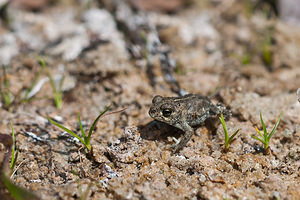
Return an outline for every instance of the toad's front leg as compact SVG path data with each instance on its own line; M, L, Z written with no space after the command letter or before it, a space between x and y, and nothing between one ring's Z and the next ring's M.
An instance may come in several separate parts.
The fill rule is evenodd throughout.
M187 143L190 139L194 133L194 129L185 122L182 122L180 125L180 129L181 129L185 132L181 139L180 138L180 142L177 144L176 145L173 149L173 153L176 153L177 152L185 146L186 146Z

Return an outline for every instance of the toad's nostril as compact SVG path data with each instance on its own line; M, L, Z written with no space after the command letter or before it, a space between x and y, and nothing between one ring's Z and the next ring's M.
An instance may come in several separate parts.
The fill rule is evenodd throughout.
M155 109L150 109L149 112L150 115L153 116L155 115L156 111Z

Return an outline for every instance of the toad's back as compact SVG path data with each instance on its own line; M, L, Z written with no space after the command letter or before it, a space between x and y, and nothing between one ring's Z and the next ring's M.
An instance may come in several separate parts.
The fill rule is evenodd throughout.
M217 114L218 110L218 108L212 103L210 99L204 96L195 94L191 94L191 95L184 96L182 99L178 99L183 108L182 111L182 118L191 126L197 126L201 124L208 118Z

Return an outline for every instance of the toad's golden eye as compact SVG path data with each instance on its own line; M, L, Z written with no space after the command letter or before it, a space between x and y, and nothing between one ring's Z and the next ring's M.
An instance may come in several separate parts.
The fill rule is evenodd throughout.
M163 109L162 113L164 117L168 117L172 114L172 110L168 109Z

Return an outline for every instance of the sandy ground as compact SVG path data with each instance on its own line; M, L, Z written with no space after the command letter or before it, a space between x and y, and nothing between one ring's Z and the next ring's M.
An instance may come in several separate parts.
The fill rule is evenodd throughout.
M41 10L33 12L16 5L9 6L10 19L7 24L2 22L0 29L0 44L1 64L6 67L6 77L2 72L0 77L3 89L5 76L11 86L2 91L11 91L12 105L7 105L2 101L0 109L0 133L11 134L10 121L14 125L18 155L15 171L11 178L12 182L34 193L40 199L296 199L300 199L300 105L295 94L300 84L300 28L289 25L274 16L268 6L256 8L249 3L237 1L207 1L185 5L179 3L166 10L163 6L158 13L153 12L128 15L125 19L134 24L139 19L146 20L149 27L154 27L162 45L155 50L159 53L151 53L152 29L138 29L134 37L123 28L124 12L111 11L109 5L92 3L75 5L67 1L61 3L47 4ZM177 96L182 92L210 95L217 93L214 102L223 102L231 111L233 116L226 122L230 135L236 130L241 129L231 144L228 152L224 152L224 133L221 123L216 123L214 129L204 126L199 127L190 141L179 153L174 154L166 148L174 142L172 137L178 138L183 133L175 128L151 119L148 112L153 97L158 94L164 96ZM89 155L81 143L49 122L47 116L80 134L78 115L80 112L84 129L88 129L99 114L110 104L110 111L126 110L102 117L92 135L93 157ZM272 130L281 112L283 113L278 127L270 141L270 153L265 155L262 143L253 139L249 134L256 134L255 128L262 129L259 116L260 110L268 131ZM63 103L60 109L55 106L51 87L46 70L42 71L36 55L43 56L56 84L63 76ZM39 86L31 101L21 102L25 89L30 87L36 76ZM169 73L162 66L162 54L158 49L168 50L168 61L176 61L175 65L169 65ZM6 147L1 145L1 160ZM139 35L146 40L134 41ZM174 10L172 14L165 14L168 9ZM10 164L1 161L3 166ZM170 81L170 74L175 81Z

